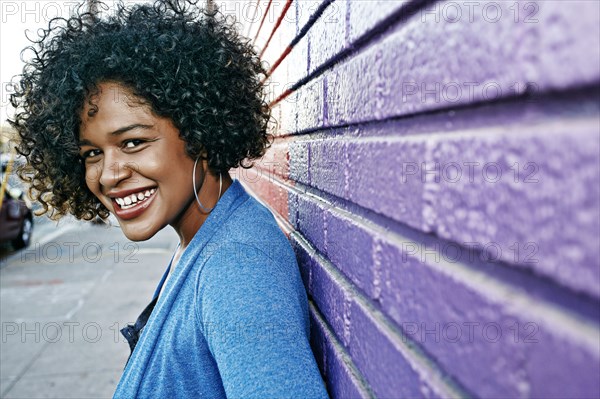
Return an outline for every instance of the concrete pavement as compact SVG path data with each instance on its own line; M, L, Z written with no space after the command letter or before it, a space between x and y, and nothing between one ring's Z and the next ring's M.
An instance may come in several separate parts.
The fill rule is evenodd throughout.
M71 221L60 225L37 229L30 248L9 256L2 261L0 272L0 317L1 329L0 352L0 398L106 398L112 396L129 353L128 345L119 332L124 325L134 321L147 304L178 242L176 234L169 228L148 241L139 243L129 242L118 228Z

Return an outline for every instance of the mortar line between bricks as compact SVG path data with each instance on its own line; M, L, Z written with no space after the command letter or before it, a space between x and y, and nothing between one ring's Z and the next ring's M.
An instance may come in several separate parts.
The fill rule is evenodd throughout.
M527 96L526 94L501 97L497 99L488 101L478 101L460 104L450 104L446 107L425 109L413 113L392 115L381 119L362 120L334 125L320 126L278 136L282 138L291 137L302 137L327 133L332 130L341 130L359 127L368 128L369 126L396 122L402 122L416 118L423 118L439 116L446 116L448 112L461 113L474 112L484 108L496 107L501 108L515 106L529 106L540 110L545 106L556 104L578 104L584 101L591 103L597 102L597 96L590 95L590 91L597 93L600 89L600 85L595 84L568 88L559 92L551 91L536 93L534 97ZM564 117L553 114L544 116L564 121ZM418 135L427 135L431 132L423 132Z
M480 295L506 307L510 313L518 315L528 315L532 318L552 327L555 331L559 331L562 335L582 343L595 353L600 352L600 344L597 340L600 330L597 325L572 314L548 302L543 302L524 293L515 287L476 269L471 268L460 262L451 262L444 260L444 256L438 256L439 264L432 262L422 262L428 267L445 276L458 281ZM373 232L384 234L386 239L391 242L402 245L410 245L420 252L411 255L419 259L423 259L422 254L423 249L419 242L410 239L395 232L391 232L378 226ZM356 220L355 216L349 213L348 219ZM573 331L577 331L576 335Z
M417 372L422 377L428 376L432 383L444 397L460 398L472 396L459 382L449 375L416 343L412 343L412 339L407 336L379 310L370 303L370 299L364 296L328 259L324 257L297 231L291 234L308 254L317 259L325 271L332 276L334 281L338 282L340 286L353 297L357 304L367 310L365 314L374 319L377 325L386 330L387 335L402 355Z
M293 38L289 45L291 48L295 47L300 40L305 37L310 29L321 16L329 5L336 0L324 0L315 11L309 18L307 22L298 30L298 34ZM299 21L298 15L299 9L299 5L296 8L296 21Z
M460 130L449 132L429 132L425 134L411 135L404 135L348 137L339 136L323 139L308 140L305 142L312 143L316 142L321 143L334 142L347 143L406 143L415 142L419 143L425 140L429 140L475 138L480 138L483 140L494 140L500 137L507 137L514 136L527 137L532 136L539 137L539 130L543 129L548 134L555 134L563 133L568 130L570 132L577 129L583 130L591 125L596 125L598 121L598 113L570 122L568 128L556 124L554 120L546 121L537 121L526 125L514 126L521 129L511 129L505 125L489 126L485 127L481 126L464 128ZM523 127L529 128L525 134L523 131Z
M332 344L334 348L340 355L344 364L347 365L352 375L352 379L354 379L358 385L363 397L371 398L375 399L376 397L373 393L369 383L356 367L351 357L332 331L317 307L312 300L309 300L309 311L311 311L314 317L321 326L322 330Z
M310 70L310 58L308 61L307 74L291 86L290 93L294 92L312 80L318 77L336 64L344 61L359 53L363 48L368 46L372 39L391 29L397 24L402 22L414 15L420 10L440 0L415 0L408 1L397 10L382 20L376 25L358 37L351 43L335 55L320 65L311 73ZM324 0L319 7L304 26L300 30L289 45L290 51L304 38L309 39L307 33L321 16L325 10L334 0ZM270 105L274 107L288 95L280 96ZM268 77L275 71L271 69L268 73ZM283 60L276 65L279 67Z
M468 264L471 268L484 269L494 279L498 279L502 281L521 280L515 287L526 288L532 286L547 292L550 287L554 290L559 290L560 296L541 294L550 303L558 304L562 308L575 313L584 319L590 319L590 306L596 307L598 298L586 292L581 292L567 284L563 284L554 277L536 274L535 271L520 264L503 261L483 262L483 268L481 264ZM287 180L271 174L270 181L288 191L293 192L297 195L304 195L322 204L327 208L334 208L358 225L372 228L380 231L384 236L389 231L395 231L402 235L422 235L427 233L399 221L392 219L355 203L348 199L340 197L304 183L295 181L293 186L285 183ZM545 133L556 129L550 120L548 129L544 124L534 124ZM432 239L439 240L439 243L456 244L452 239L431 235ZM590 123L596 123L596 119L587 118L582 124ZM462 245L461 248L468 252L474 250L466 248ZM476 255L481 255L481 251L476 251ZM501 269L493 270L498 265ZM572 305L566 306L569 302Z
M600 329L597 325L565 310L550 302L532 297L526 293L494 276L460 262L451 262L444 260L440 255L440 264L423 263L434 270L453 279L458 279L461 283L489 300L508 306L511 313L530 316L548 325L552 325L554 330L569 338L573 338L590 348L596 353L600 352L600 344L597 340ZM289 186L274 177L271 179L274 183L298 194L310 196L332 208L340 215L360 224L381 235L393 243L414 246L418 249L423 250L417 241L397 232L388 230L372 221L365 221L348 210L344 210L322 199L315 194L301 191L298 186L304 184L296 182L296 186ZM296 233L301 234L291 226L292 230ZM564 290L564 286L556 285ZM556 324L549 321L555 320ZM573 331L579 332L575 335ZM435 239L447 241L439 238Z
M397 10L382 20L371 29L367 31L353 41L354 42L320 65L311 73L309 73L294 84L290 89L292 92L296 91L307 83L323 74L327 70L339 63L343 62L359 53L371 43L374 39L379 38L387 31L392 30L395 25L400 24L416 14L424 8L435 3L439 0L413 0L404 4Z

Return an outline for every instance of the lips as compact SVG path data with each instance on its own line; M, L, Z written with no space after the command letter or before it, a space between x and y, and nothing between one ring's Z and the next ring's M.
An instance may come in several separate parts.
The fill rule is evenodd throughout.
M113 196L111 199L116 216L124 220L128 220L139 216L149 207L155 197L156 188L146 188L139 191L129 190L125 193Z

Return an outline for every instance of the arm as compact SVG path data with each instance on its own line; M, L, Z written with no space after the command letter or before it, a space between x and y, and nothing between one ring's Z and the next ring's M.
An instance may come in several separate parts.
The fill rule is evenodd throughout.
M286 397L323 398L327 395L309 344L306 315L306 297L297 274L297 265L273 260L257 248L242 244L224 246L205 264L199 277L197 299L199 320L210 349L218 367L228 398L281 398Z

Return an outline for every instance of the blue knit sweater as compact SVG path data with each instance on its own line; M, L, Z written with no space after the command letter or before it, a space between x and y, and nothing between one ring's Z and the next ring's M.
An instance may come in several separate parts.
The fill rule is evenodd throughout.
M309 344L309 325L307 299L293 251L268 210L248 194L235 179L188 246L175 266L130 358L115 393L114 398L326 398L327 394Z

